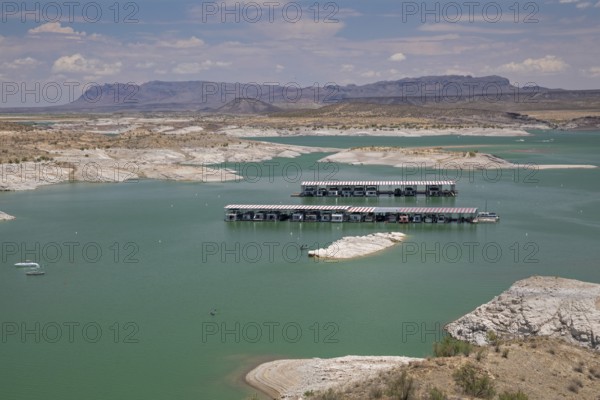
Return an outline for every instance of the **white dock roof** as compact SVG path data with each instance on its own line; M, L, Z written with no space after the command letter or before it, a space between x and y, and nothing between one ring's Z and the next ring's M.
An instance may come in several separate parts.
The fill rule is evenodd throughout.
M477 213L477 208L467 207L373 207L374 211L367 211L365 212L384 213L405 213L420 214L418 213L427 214L473 214ZM352 213L352 209L348 211Z
M245 210L278 211L294 210L313 211L336 211L343 210L345 211L352 207L347 205L260 205L238 204L224 206L224 208L230 210L232 209Z
M292 210L311 211L344 211L352 213L388 213L427 214L476 214L478 209L470 207L361 207L345 205L261 205L236 204L223 207L228 210L249 210L272 211L288 211Z
M451 180L429 181L428 180L414 181L404 181L399 181L305 181L300 184L303 186L423 186L427 185L432 186L455 185L457 181Z

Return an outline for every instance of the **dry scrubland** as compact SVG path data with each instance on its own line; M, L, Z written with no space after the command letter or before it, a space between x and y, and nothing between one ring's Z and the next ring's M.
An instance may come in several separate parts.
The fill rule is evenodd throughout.
M99 123L75 121L63 122L50 128L45 128L19 125L12 122L4 122L0 127L0 160L2 177L0 190L29 190L44 185L70 181L101 182L117 182L140 178L186 181L219 182L238 178L234 170L210 168L213 164L266 161L276 157L291 158L310 152L329 152L337 150L250 141L215 133L184 123L179 123L167 126L162 122L151 124L140 124L134 121L124 124L110 120ZM120 134L106 134L115 129L121 130Z
M177 150L177 149L197 147L210 148L226 147L233 143L242 144L241 140L233 139L223 135L202 132L184 135L170 135L153 132L145 128L136 129L117 135L109 135L90 132L75 128L55 129L41 129L12 122L0 122L0 163L16 163L21 162L53 159L57 153L64 150L113 149L143 149L156 148Z
M14 115L0 117L0 164L9 165L10 176L4 178L0 190L26 190L45 184L77 180L104 182L141 178L201 181L222 181L236 178L235 172L210 169L205 165L226 162L257 162L279 157L292 158L308 152L325 152L338 153L323 160L342 163L399 165L417 162L432 166L451 161L458 169L491 163L509 168L512 164L492 156L475 152L453 152L437 149L418 149L423 154L411 154L406 150L389 148L376 151L357 149L340 152L336 149L261 143L242 139L247 136L330 135L377 135L400 136L455 135L486 136L526 136L525 128L547 128L552 126L547 121L503 110L478 109L479 103L466 108L384 104L342 103L315 109L274 112L268 115L224 115L191 113L146 113L82 115ZM46 181L34 182L30 177L16 176L19 164L27 171L48 164L61 168L51 182ZM557 119L583 116L570 109L536 109L531 112L551 114ZM96 162L103 171L92 179L76 167ZM573 124L594 125L597 121L587 113L585 118L564 121ZM547 168L583 167L590 168L595 166L565 166L559 165ZM120 170L127 171L121 177Z
M397 359L391 367L382 356L382 361L371 360L366 369L360 357L318 360L312 359L278 361L261 365L247 375L247 381L256 388L271 393L268 389L277 391L274 396L288 399L343 400L441 400L445 399L538 400L571 399L600 400L600 353L598 349L600 321L600 284L555 277L534 276L516 282L507 290L471 312L444 327L449 334L433 346L433 358L403 362ZM338 379L342 371L344 380Z
M514 127L523 122L506 112L467 108L451 109L404 105L367 104L362 103L346 103L326 106L315 110L300 110L275 113L268 116L258 116L249 121L251 127L260 128L289 129L295 130L306 129L377 129L382 130L405 129L452 129L475 128L499 128ZM537 121L528 121L533 124Z
M563 399L600 400L600 355L584 348L563 342L559 339L532 338L527 340L498 341L493 345L481 347L468 345L464 342L452 341L437 347L442 356L447 351L459 353L452 356L433 357L381 372L371 378L335 386L327 390L306 390L300 398L316 400L436 400L449 399L549 400Z

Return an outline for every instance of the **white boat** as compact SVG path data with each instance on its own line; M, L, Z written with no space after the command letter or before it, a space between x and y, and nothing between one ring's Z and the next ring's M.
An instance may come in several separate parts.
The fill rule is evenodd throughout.
M40 268L40 266L38 263L27 260L28 261L16 263L15 262L14 266L19 267L27 267L36 268Z
M38 268L35 268L31 270L26 272L26 275L31 276L36 276L45 275L45 271L42 270Z
M473 222L480 223L495 223L499 221L499 217L496 213L488 212L479 212Z

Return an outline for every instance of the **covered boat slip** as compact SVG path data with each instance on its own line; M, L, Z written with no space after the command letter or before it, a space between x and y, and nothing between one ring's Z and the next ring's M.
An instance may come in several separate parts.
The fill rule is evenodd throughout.
M405 196L409 197L413 196L422 195L434 197L445 196L456 197L456 181L450 180L442 181L306 181L301 183L301 192L294 196L307 197L360 197L397 196L395 197Z
M477 208L453 207L361 207L345 205L253 205L236 204L225 206L225 220L230 222L239 221L271 221L314 222L379 222L402 223L447 223L451 222L466 223L476 222Z

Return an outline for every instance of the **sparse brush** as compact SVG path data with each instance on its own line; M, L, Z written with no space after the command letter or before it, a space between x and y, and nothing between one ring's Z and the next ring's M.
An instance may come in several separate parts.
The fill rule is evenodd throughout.
M445 336L441 342L434 343L433 348L433 352L435 357L450 357L455 356L461 354L467 356L471 353L473 349L473 345L467 342L455 339L450 336Z
M370 389L369 393L369 397L372 399L380 399L383 395L383 391L381 387L379 386L374 386Z
M486 399L492 399L495 395L494 384L486 372L480 370L470 363L467 363L457 370L453 375L453 377L457 385L461 388L464 393L468 395Z
M498 400L529 400L528 395L527 395L523 392L520 390L516 392L510 392L506 391L501 394L499 394Z
M339 400L343 399L343 395L340 393L330 388L325 392L320 394L315 397L316 400Z
M448 399L445 393L439 389L435 387L429 391L429 400L446 400Z
M487 353L485 349L481 348L476 353L476 359L477 361L481 361L486 355Z
M594 367L590 367L589 370L590 375L595 378L600 379L600 367L596 366L592 366Z
M415 386L414 381L408 374L406 370L403 370L401 374L393 378L389 384L389 389L388 387L389 394L393 399L400 400L411 400L415 390Z

